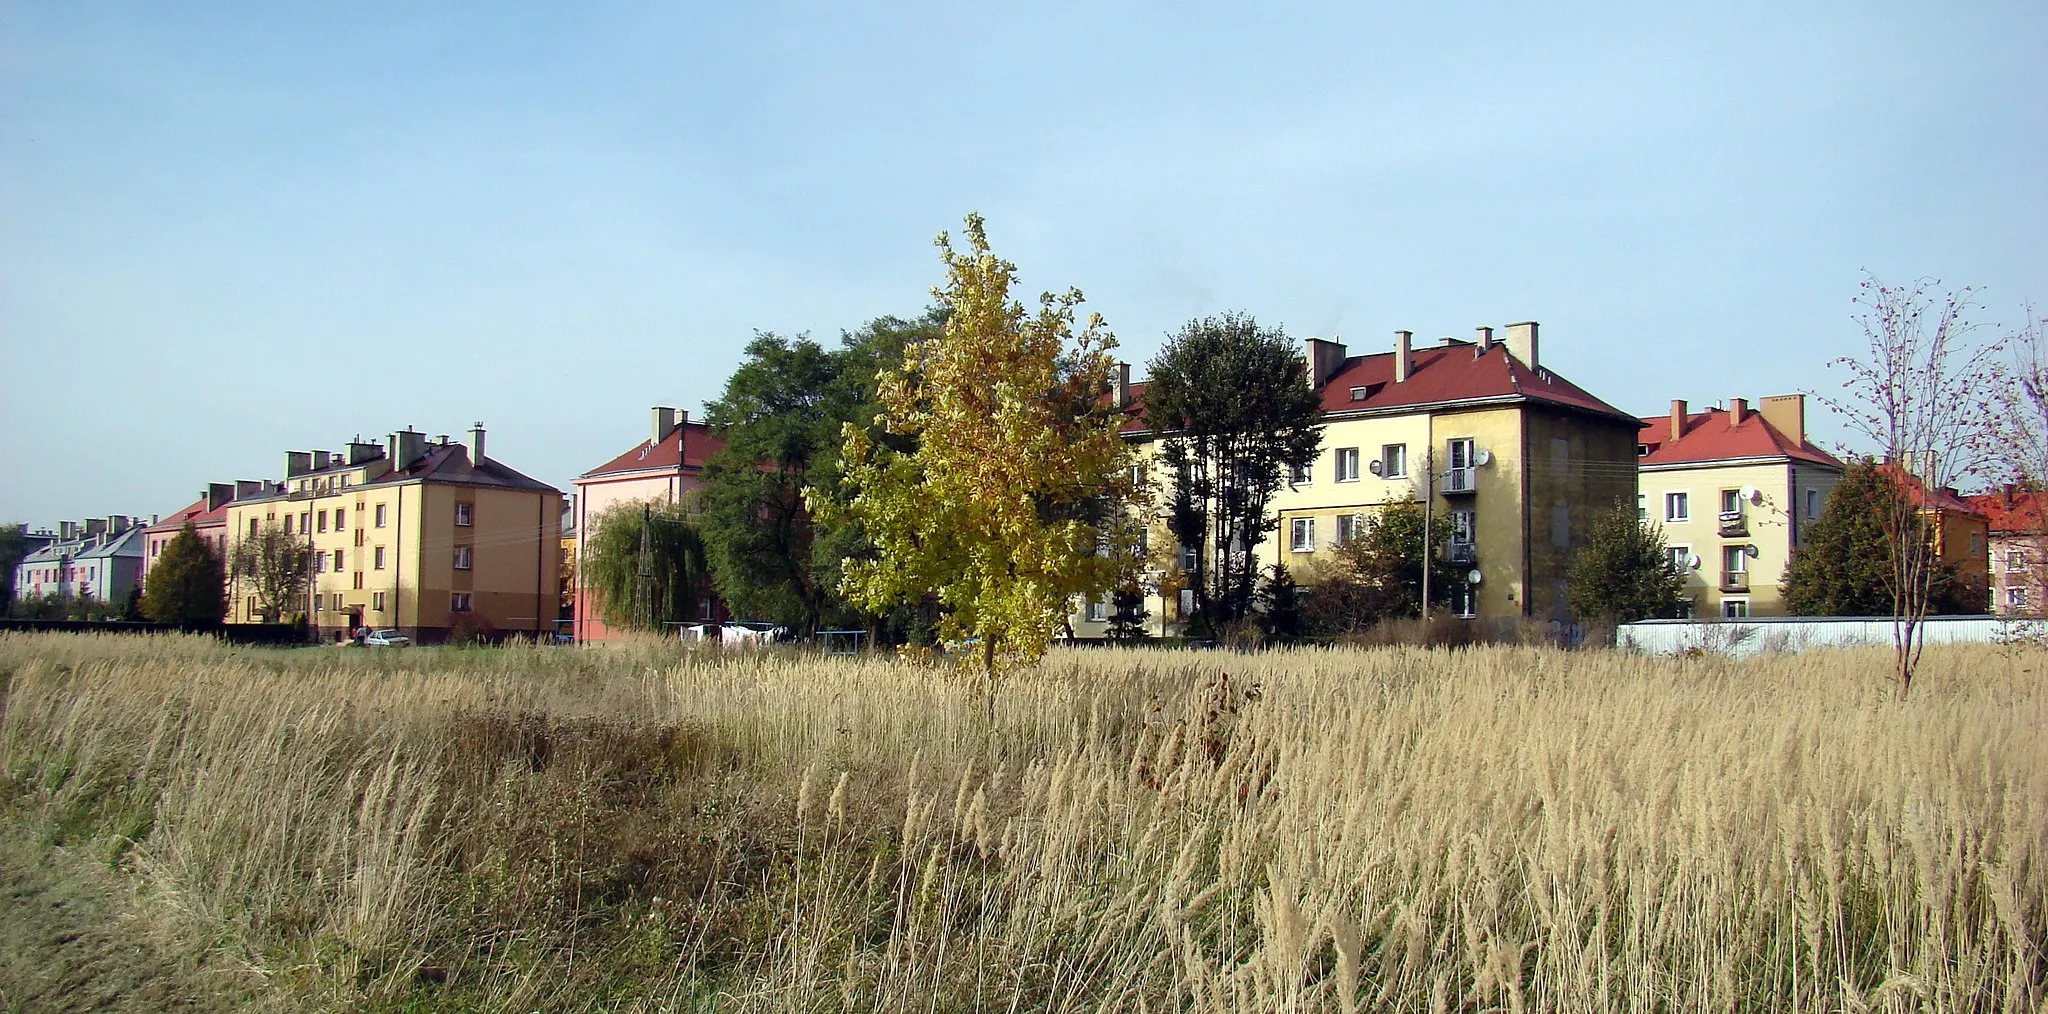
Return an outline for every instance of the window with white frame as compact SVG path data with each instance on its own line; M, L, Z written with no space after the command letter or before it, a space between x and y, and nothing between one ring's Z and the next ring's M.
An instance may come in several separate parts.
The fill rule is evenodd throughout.
M453 569L458 570L472 570L472 547L459 546L454 548L453 555Z
M1469 583L1460 582L1453 586L1452 603L1454 614L1461 618L1474 618L1477 614L1477 588Z
M1290 548L1292 552L1301 553L1313 552L1315 548L1315 518L1295 518L1290 520Z
M1382 465L1381 478L1394 479L1407 477L1406 456L1406 444L1388 444L1381 447L1381 459Z
M1357 447L1337 449L1335 456L1335 481L1341 482L1358 481L1360 454Z
M1747 553L1744 546L1739 545L1723 546L1723 571L1728 574L1741 574L1746 572Z
M1107 622L1107 603L1104 599L1091 597L1086 601L1085 617L1088 622Z
M385 504L380 503L374 506L374 521L375 527L381 528L386 527L387 519L386 508Z
M325 553L315 553L313 559L315 573L324 573L326 569L325 565L327 558Z
M372 599L372 607L374 611L381 612L385 611L386 607L386 592L373 592Z
M327 523L328 519L325 511L314 511L316 517L317 531L324 534L327 530Z
M1749 608L1749 601L1745 599L1724 599L1721 604L1721 613L1724 618L1746 618L1750 615Z
M333 569L338 573L344 569L344 550L337 549L333 551Z
M373 551L374 569L379 570L385 569L385 547L381 546L376 546Z
M1191 572L1195 570L1199 561L1199 547L1194 544L1180 544L1178 555L1178 563L1181 570Z
M2005 605L2010 608L2025 608L2028 604L2027 588L2015 586L2006 588Z
M1473 438L1454 438L1446 441L1446 459L1449 464L1444 477L1445 489L1452 491L1472 491L1476 486L1475 476L1476 462L1475 443Z
M1691 554L1689 546L1683 545L1672 545L1667 547L1666 552L1669 565L1673 570L1683 574L1691 569Z
M1720 511L1724 514L1733 514L1740 513L1742 509L1741 498L1741 493L1739 489L1722 489L1720 493L1721 504Z
M474 505L470 503L456 503L454 507L454 523L458 526L473 526L473 517Z
M1362 533L1362 515L1351 513L1337 515L1336 519L1335 538L1335 545L1340 547L1348 545L1357 540Z
M1649 520L1648 510L1646 504L1646 495L1639 493L1637 497L1638 518L1639 522L1645 522Z
M1312 484L1313 463L1301 465L1288 465L1289 484L1297 486Z
M334 530L338 532L346 530L346 508L335 508L333 512L334 516Z
M2005 570L2009 573L2023 572L2027 564L2027 555L2023 547L2013 546L2008 548L2005 554Z
M473 601L473 592L451 592L450 612L465 613L472 611Z
M1682 491L1672 491L1664 493L1664 518L1666 522L1685 522L1689 520L1689 493Z

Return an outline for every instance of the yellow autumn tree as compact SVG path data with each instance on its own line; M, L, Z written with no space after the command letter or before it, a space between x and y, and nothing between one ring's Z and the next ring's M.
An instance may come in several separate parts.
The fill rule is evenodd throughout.
M982 671L992 677L1003 664L1036 660L1062 625L1074 596L1101 592L1114 580L1108 557L1100 553L1110 511L1133 501L1129 448L1117 434L1122 415L1107 400L1115 341L1096 313L1077 323L1080 291L1042 294L1035 314L1009 296L1017 268L992 254L980 215L965 220L967 251L956 251L945 233L936 240L949 277L932 293L947 315L943 335L906 347L903 365L880 376L876 428L845 427L846 500L813 504L813 510L857 520L876 551L871 558L847 562L841 591L869 611L935 600L939 609L939 635L947 640L978 639Z

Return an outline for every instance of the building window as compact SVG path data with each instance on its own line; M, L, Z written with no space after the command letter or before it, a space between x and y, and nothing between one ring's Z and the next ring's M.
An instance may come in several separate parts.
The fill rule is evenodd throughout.
M1667 492L1664 496L1666 522L1685 522L1689 520L1689 495L1685 492Z
M375 546L373 552L373 565L374 569L379 570L385 569L385 547L381 546Z
M381 528L386 527L386 505L381 503L374 506L374 522L376 527Z
M1749 610L1749 601L1745 599L1724 599L1721 604L1721 615L1725 618L1746 618L1750 615Z
M473 503L456 503L454 513L454 523L458 526L473 526Z
M294 534L294 518L290 515L285 515L283 532L288 535ZM252 529L252 537L254 534L254 523L253 519L251 523Z
M1315 548L1315 520L1311 518L1296 518L1290 520L1290 548L1292 552L1301 553L1313 552Z
M1469 492L1476 489L1476 461L1475 444L1473 438L1457 438L1446 441L1448 467L1445 476L1445 490L1453 492Z
M333 552L333 569L338 573L344 569L344 551L336 548Z
M315 512L317 519L317 531L323 533L327 531L327 517L324 511Z
M385 611L386 607L386 593L381 591L373 593L372 600L372 607L374 611L381 612Z
M1296 486L1312 484L1312 464L1305 465L1288 465L1289 483Z
M357 590L362 590L364 586L364 577L362 571L356 571L353 576L353 587Z
M1454 586L1452 599L1453 611L1460 618L1473 618L1477 616L1476 603L1476 588L1468 583L1460 582Z
M1451 531L1450 542L1454 545L1470 546L1476 542L1476 512L1472 510L1454 510L1450 513Z
M1809 488L1805 491L1806 505L1805 512L1807 520L1818 520L1820 513L1820 491L1815 488Z
M1085 618L1088 622L1105 622L1107 618L1107 609L1106 604L1103 600L1096 598L1091 598L1086 601Z
M1639 493L1637 497L1638 518L1639 522L1647 522L1649 519L1646 503L1646 495Z
M1972 558L1984 556L1984 538L1981 532L1971 532L1969 538L1969 553Z
M334 593L330 596L331 610L336 612L343 611L344 607L343 596L341 593Z
M472 592L452 592L451 597L450 612L465 613L472 611Z
M1382 469L1379 477L1389 479L1405 478L1407 474L1406 463L1406 444L1383 444L1381 457Z
M312 531L311 513L302 512L299 517L300 530L302 534L307 533Z
M1721 503L1720 511L1724 514L1733 514L1740 513L1742 509L1741 502L1741 494L1739 489L1724 489L1720 491Z
M1359 448L1339 448L1335 455L1335 480L1339 482L1356 481L1359 477Z
M470 570L472 566L472 547L455 547L453 557L453 565L455 570Z
M2028 604L2027 589L2023 587L2010 587L2006 589L2005 605L2010 608L2025 608Z
M1723 571L1728 574L1741 574L1746 572L1747 553L1745 547L1740 545L1731 545L1723 547Z
M1350 545L1360 537L1363 517L1357 514L1341 514L1336 517L1335 540L1335 545L1339 547Z
M2009 573L2018 573L2024 570L2027 558L2024 550L2017 546L2009 548L2005 555L2005 570Z
M1193 572L1197 567L1199 560L1199 547L1191 544L1182 544L1179 548L1178 559L1180 570L1187 572Z
M1674 570L1682 574L1691 569L1691 555L1689 546L1681 545L1667 546L1666 552L1670 567Z
M324 573L326 569L326 562L327 558L324 553L315 553L313 559L315 573Z
M346 508L335 508L333 512L334 516L334 528L337 532L345 530L346 526Z

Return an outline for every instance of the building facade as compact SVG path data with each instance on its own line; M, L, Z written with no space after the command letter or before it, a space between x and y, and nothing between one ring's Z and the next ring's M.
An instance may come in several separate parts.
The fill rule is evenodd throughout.
M1463 575L1449 590L1454 614L1471 619L1568 621L1565 576L1594 516L1634 497L1636 418L1589 394L1542 364L1536 322L1509 324L1502 339L1483 327L1472 342L1452 338L1418 349L1410 332L1397 332L1391 350L1353 357L1342 343L1312 338L1305 343L1308 380L1321 395L1323 427L1319 456L1276 495L1269 507L1278 527L1251 551L1262 568L1284 562L1298 580L1313 580L1318 568L1334 563L1336 551L1363 533L1367 517L1396 503L1426 504L1433 521L1450 532L1449 560ZM1178 564L1156 575L1161 589L1147 605L1154 633L1176 634L1193 601L1182 589L1193 548L1180 546ZM1078 637L1100 637L1107 629L1106 603L1086 603L1073 624ZM1144 384L1119 384L1119 395L1134 418L1141 408ZM1125 432L1153 453L1161 437L1136 423ZM1162 525L1153 526L1152 539L1170 539Z
M1966 498L1969 505L1987 520L1989 539L1989 574L1992 611L1998 616L2033 617L2048 615L2048 491L2022 490L2009 484L2001 491Z
M141 580L146 587L148 574L164 550L188 522L192 524L202 542L225 563L228 546L227 533L227 506L235 497L239 484L210 482L198 499L187 507L163 517L160 521L143 529L143 550ZM262 484L240 484L251 492L260 492Z
M1807 440L1803 394L1764 397L1755 411L1741 398L1694 413L1683 400L1673 400L1669 415L1642 418L1639 445L1638 513L1645 523L1659 526L1671 558L1684 574L1692 615L1700 617L1786 616L1782 585L1792 555L1803 542L1806 528L1819 519L1843 472L1843 463Z
M551 635L557 618L561 492L487 456L483 426L472 428L466 444L407 430L392 434L383 445L354 439L344 452L288 452L285 480L257 496L238 498L227 506L229 540L250 538L274 525L304 544L314 564L307 601L299 610L322 639L334 639L360 628L395 628L420 643L434 643L460 633ZM257 622L259 603L245 588L233 589L230 622Z
M724 443L703 424L689 422L688 413L661 406L653 408L649 438L574 479L574 531L578 534L576 574L584 574L583 548L594 533L594 526L606 512L623 504L646 502L676 503L701 485L703 469ZM614 636L602 619L603 604L579 578L575 591L575 637L580 641L602 641ZM706 601L704 611L708 619L717 614L716 603Z
M143 553L143 531L129 515L116 515L79 522L61 522L54 540L26 555L15 569L15 593L17 597L89 599L114 605L122 604L140 584Z

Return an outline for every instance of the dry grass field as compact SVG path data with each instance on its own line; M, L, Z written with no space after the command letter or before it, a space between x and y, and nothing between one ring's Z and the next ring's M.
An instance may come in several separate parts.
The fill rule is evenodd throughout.
M698 659L652 644L607 649L255 650L190 638L0 637L0 820L130 886L135 930L205 941L214 987L287 1010L1552 1011L2039 1011L2048 1005L2048 655L1985 648L1933 651L1913 699L1893 698L1885 653L1817 654L1740 663L1526 649L1225 652L1063 651L1003 687L989 710L973 684L934 668L777 655Z

